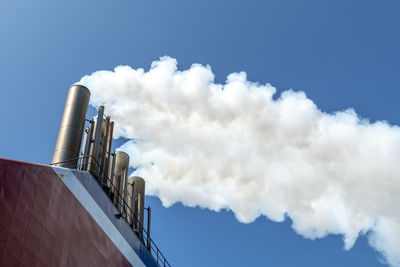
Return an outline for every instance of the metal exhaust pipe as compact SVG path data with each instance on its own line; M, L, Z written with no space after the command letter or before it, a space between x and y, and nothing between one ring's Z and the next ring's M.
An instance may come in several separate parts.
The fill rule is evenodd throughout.
M101 173L104 175L102 176L107 176L108 174L109 164L110 160L111 148L112 143L113 127L113 122L110 121L110 117L108 116L106 120L106 133L105 137L104 144L103 143L104 148L101 166L102 166L102 168Z
M81 159L80 170L88 170L89 166L88 164L89 164L90 153L92 142L93 136L94 122L95 124L94 120L90 120L89 122L89 126L86 128L85 132L85 136L82 151L82 156L83 158Z
M134 218L134 213L133 215L134 207L134 179L133 177L129 177L128 180L127 188L126 201L128 206L127 213L127 220L129 224L133 226L136 222L136 218Z
M93 129L94 141L91 145L90 152L91 157L88 160L88 166L87 170L91 172L97 176L99 176L100 172L99 151L100 147L99 147L101 135L103 131L102 131L104 127L103 121L104 111L104 106L99 106L98 110L98 114L97 118L94 119ZM99 180L99 177L95 177L98 178Z
M113 182L114 188L119 192L114 192L114 203L122 213L122 207L125 194L124 193L127 186L129 163L129 156L127 153L120 151L116 151L115 154L115 172Z
M108 175L109 179L108 183L109 182L108 186L110 187L110 190L113 194L115 190L113 186L111 185L114 185L114 179L115 173L114 175L115 168L115 164L116 156L115 152L113 153L111 153L110 156L111 156L109 170Z
M77 166L82 137L90 95L90 91L85 87L81 85L75 85L70 88L67 99L63 115L52 161L53 165L68 168L76 168Z
M145 182L143 178L136 176L133 177L134 185L134 191L133 195L134 201L134 209L133 207L134 216L136 216L138 220L138 222L136 222L136 229L138 229L141 238L142 236L143 227L144 219L144 206L145 186Z

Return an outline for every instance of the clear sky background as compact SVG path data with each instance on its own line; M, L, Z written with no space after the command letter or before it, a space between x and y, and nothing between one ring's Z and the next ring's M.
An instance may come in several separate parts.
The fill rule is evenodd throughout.
M245 70L250 81L269 82L278 89L278 93L287 89L302 90L324 111L331 112L351 107L361 116L372 121L385 120L394 125L400 125L400 66L400 2L396 0L373 1L369 0L301 1L274 0L254 1L211 0L195 1L180 0L60 1L36 1L2 0L0 4L0 112L1 116L0 157L40 163L50 163L69 86L85 75L101 69L112 69L119 64L148 69L152 61L166 55L176 58L180 69L187 69L192 63L210 64L218 82L224 82L228 73ZM188 208L178 204L166 210L157 198L148 197L147 201L153 208L152 236L173 266L382 266L378 255L369 245L363 235L349 252L344 250L341 236L331 236L313 241L302 238L291 229L291 222L275 223L263 217L250 224L240 224L228 210L217 213L197 208Z

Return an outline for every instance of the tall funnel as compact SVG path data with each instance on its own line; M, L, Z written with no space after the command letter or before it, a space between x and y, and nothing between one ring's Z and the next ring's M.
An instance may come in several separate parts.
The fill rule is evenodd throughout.
M134 197L134 177L129 177L128 180L127 189L127 193L125 197L126 199L127 204L129 208L127 211L127 220L130 225L131 225L137 221L133 216L135 215L133 214L134 208L134 202L135 204Z
M134 201L133 208L134 216L136 216L137 217L140 224L141 225L137 224L136 230L137 228L141 234L143 229L144 215L144 205L145 187L145 183L144 179L140 177L134 176L133 178L134 188L133 197Z
M69 168L76 168L78 160L81 142L90 95L90 91L85 87L81 85L75 85L70 88L68 95L60 128L54 153L52 163L57 166Z
M115 166L113 183L114 187L114 190L118 190L118 193L114 191L114 203L118 208L118 209L122 211L122 207L123 201L125 197L125 191L127 186L128 178L129 160L129 156L127 153L120 151L116 151L115 154L116 159L115 160Z

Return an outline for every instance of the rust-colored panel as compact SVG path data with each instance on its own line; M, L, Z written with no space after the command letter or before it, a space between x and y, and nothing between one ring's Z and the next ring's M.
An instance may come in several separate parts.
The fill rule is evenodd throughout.
M49 166L32 164L8 160L0 159L0 266L132 266L84 208L63 183Z

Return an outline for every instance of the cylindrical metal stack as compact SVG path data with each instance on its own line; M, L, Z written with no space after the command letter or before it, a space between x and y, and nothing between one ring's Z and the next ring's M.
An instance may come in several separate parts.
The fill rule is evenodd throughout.
M61 124L53 157L52 164L62 167L71 168L76 168L77 165L82 137L90 95L90 91L85 87L81 85L75 85L70 88L67 99Z
M134 216L136 216L138 220L138 222L136 222L136 227L133 228L138 230L140 234L142 234L143 228L144 216L144 212L145 182L143 178L134 175L133 180L134 187L133 198L134 202L133 207Z
M110 184L109 179L111 179L110 170L112 139L114 124L108 115L104 120L104 106L99 106L98 117L91 120L89 125L85 131L85 141L83 145L82 154L83 158L80 163L79 169L89 171L92 173L102 186L109 186Z
M129 162L129 156L127 153L120 151L116 151L115 154L115 166L113 183L114 187L114 203L118 208L121 212L123 212L122 208L124 197L125 199L125 190L127 187L128 178ZM119 190L116 193L115 190Z
M129 224L133 226L134 223L136 223L136 215L133 214L135 200L134 202L134 177L129 177L128 180L127 189L125 198L128 206L127 215L127 220Z
M90 131L92 135L89 146L90 148L85 156L88 157L88 165L86 169L89 171L99 180L101 171L100 173L101 168L100 161L100 157L102 149L101 142L105 133L105 128L106 128L103 117L104 115L104 106L99 106L98 113L98 117L94 119L90 126L91 127Z

